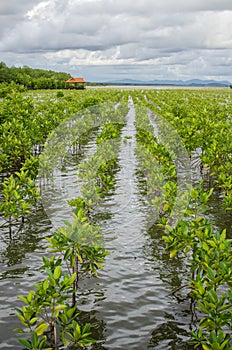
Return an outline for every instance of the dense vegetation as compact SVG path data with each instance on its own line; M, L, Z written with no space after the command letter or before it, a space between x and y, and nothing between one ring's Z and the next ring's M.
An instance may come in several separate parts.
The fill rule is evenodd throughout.
M223 206L229 212L232 208L232 169L231 158L232 154L231 131L231 101L229 92L195 91L151 91L139 96L141 103L155 113L156 122L159 126L159 138L154 136L154 128L151 123L152 113L150 117L141 113L141 107L137 112L136 118L138 142L143 144L143 149L139 148L141 164L146 173L148 189L151 194L151 205L160 208L158 225L165 227L163 238L170 253L170 258L186 256L189 275L186 283L179 287L174 293L188 287L187 295L197 304L196 309L199 313L199 325L197 331L191 331L192 338L191 343L205 350L232 349L231 339L232 299L231 287L232 275L231 239L227 237L226 230L219 232L212 222L205 216L208 201L214 191L220 191L224 201ZM192 184L181 194L177 192L177 175L174 161L178 159L179 146L169 125L180 135L190 159L198 152L197 163L191 166L198 166L203 178L206 176L207 180L204 187L203 182ZM154 166L154 159L162 169L162 176ZM165 134L169 128L169 141ZM159 140L166 141L165 148ZM170 144L172 150L166 151ZM158 185L159 194L155 193Z
M52 257L43 256L42 268L47 276L26 296L19 297L25 305L17 311L23 328L18 331L31 333L31 339L19 339L26 349L59 348L60 344L67 347L76 344L84 348L95 341L90 336L90 324L81 326L78 321L79 314L77 292L79 279L86 274L97 275L108 253L102 244L104 234L94 221L94 211L109 192L114 190L121 136L128 111L128 96L132 98L135 107L136 155L146 183L149 203L156 211L155 225L162 228L162 234L171 258L184 258L188 276L182 276L183 284L178 289L184 298L189 298L197 315L197 330L191 333L191 343L198 349L231 350L232 295L231 291L232 271L231 241L224 229L221 233L206 216L208 202L213 192L220 193L224 210L228 212L232 209L232 162L231 120L232 108L230 90L150 90L140 91L100 90L45 92L36 93L11 85L12 89L5 94L0 103L0 169L2 176L2 186L0 212L2 216L3 226L9 228L9 234L12 238L16 230L20 230L40 199L37 180L52 181L54 169L62 168L67 152L79 154L83 144L88 143L91 137L95 136L95 150L86 160L79 160L77 177L82 184L81 195L67 202L74 210L73 216L48 239ZM178 167L179 155L185 152L190 168L198 167L202 181L191 181L180 191ZM155 133L154 124L158 126L158 137ZM2 72L7 71L3 64Z
M60 89L65 88L65 81L72 77L70 74L63 72L57 72L50 70L38 69L34 69L27 66L19 67L8 67L4 62L0 62L0 83L10 83L12 82L17 84L22 85L28 89Z

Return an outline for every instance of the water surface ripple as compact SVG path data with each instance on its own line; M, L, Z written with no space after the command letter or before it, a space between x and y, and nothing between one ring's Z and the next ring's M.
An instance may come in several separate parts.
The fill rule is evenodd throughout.
M184 281L186 273L186 265L184 260L170 259L163 243L161 230L148 225L149 208L143 198L143 178L139 175L137 159L135 155L136 133L134 124L135 114L133 105L130 99L130 110L127 116L127 122L122 131L122 136L115 190L102 204L97 210L97 216L103 232L106 247L111 253L107 258L104 266L104 270L100 272L98 279L90 278L83 280L80 284L80 307L83 311L83 320L91 322L97 343L91 348L97 350L142 350L151 349L164 350L186 350L192 348L187 344L189 328L194 326L189 309L189 301L179 303L169 292L181 285ZM13 241L9 241L7 230L2 230L0 234L0 303L1 307L0 320L0 349L21 349L17 341L17 336L12 330L20 325L15 313L15 308L21 305L16 295L25 295L41 277L39 270L42 255L45 254L45 236L53 232L52 224L42 207L21 232L15 234ZM76 183L75 176L77 169L76 164L69 164L59 176L64 187L64 192L71 196L78 195L79 187ZM61 204L59 198L63 200L58 188L57 195L54 199L54 191L47 191L47 204L50 208L52 221L60 223L62 218L67 218L66 207ZM213 211L210 215L216 218L217 212ZM91 143L86 149L87 155L91 147ZM218 217L217 224L223 226Z

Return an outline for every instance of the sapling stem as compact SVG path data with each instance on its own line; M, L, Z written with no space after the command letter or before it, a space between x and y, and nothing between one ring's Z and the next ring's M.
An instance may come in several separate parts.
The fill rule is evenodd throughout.
M76 273L76 278L73 283L73 287L72 302L72 307L76 305L76 289L77 291L79 277L78 272L79 272L78 269L79 268L78 263L78 258L75 253L74 251L75 256L73 269L73 273Z
M182 289L186 287L190 287L189 283L185 283L187 284L182 285L174 290L170 293L168 294L171 295L175 295L175 293L176 293Z

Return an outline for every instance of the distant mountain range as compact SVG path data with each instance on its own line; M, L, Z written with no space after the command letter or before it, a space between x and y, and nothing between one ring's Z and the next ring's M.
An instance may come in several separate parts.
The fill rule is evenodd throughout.
M205 80L197 79L193 79L185 81L181 80L154 80L148 81L129 79L117 79L119 80L108 81L104 83L108 84L112 84L117 85L117 84L130 85L162 85L183 86L209 86L222 87L229 86L232 84L228 81Z

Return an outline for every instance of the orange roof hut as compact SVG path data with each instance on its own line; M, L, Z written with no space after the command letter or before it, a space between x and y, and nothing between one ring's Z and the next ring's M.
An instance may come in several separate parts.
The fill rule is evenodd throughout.
M71 78L66 81L66 84L68 88L84 89L85 87L85 85L86 81L82 78Z

